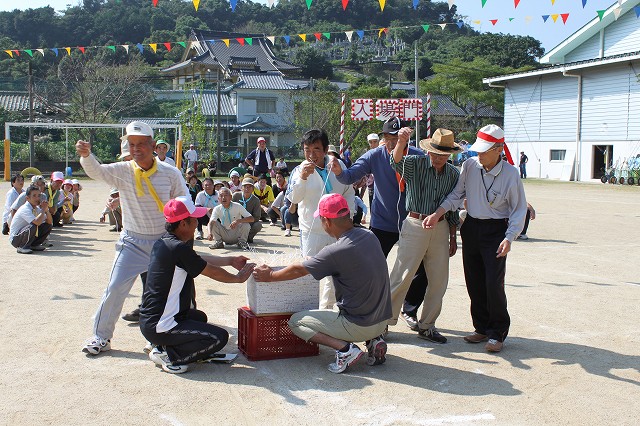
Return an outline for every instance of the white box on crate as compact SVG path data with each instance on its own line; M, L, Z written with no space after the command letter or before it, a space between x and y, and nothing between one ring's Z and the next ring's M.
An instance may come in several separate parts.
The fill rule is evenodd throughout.
M286 313L293 313L306 310L318 309L319 301L319 281L315 280L310 274L294 280L271 282L257 282L252 275L248 280L246 285L247 293L247 304L253 313L257 315L265 314ZM275 270L282 268L273 268Z

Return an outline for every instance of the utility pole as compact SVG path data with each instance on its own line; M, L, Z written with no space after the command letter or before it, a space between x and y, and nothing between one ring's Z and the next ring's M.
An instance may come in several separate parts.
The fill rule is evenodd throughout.
M33 75L32 64L30 60L28 67L28 91L29 113L29 123L33 123ZM29 163L30 167L33 167L35 160L35 149L33 137L33 127L29 126L28 130L29 140Z
M220 70L220 66L218 66L217 73L217 111L216 116L217 124L216 122L217 130L216 140L217 156L216 165L217 171L221 171L221 150L220 146L221 136L221 95Z

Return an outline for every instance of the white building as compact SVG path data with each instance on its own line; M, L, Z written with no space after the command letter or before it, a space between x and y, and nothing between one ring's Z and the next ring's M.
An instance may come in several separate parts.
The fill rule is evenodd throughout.
M640 17L640 0L628 0L620 4L616 2L606 10L601 20L597 17L547 53L540 62L549 66L538 70L484 79L486 84L505 88L504 126L506 139L515 160L523 150L529 159L527 171L529 176L556 179L586 181L601 178L605 167L626 164L626 160L640 154Z

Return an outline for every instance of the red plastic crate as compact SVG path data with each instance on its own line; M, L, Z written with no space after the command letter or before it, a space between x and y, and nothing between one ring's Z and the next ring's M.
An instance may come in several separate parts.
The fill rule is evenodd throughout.
M257 316L247 307L240 307L238 311L238 348L248 360L254 361L312 356L319 355L319 348L317 344L310 342L306 342L293 334L287 324L291 314Z

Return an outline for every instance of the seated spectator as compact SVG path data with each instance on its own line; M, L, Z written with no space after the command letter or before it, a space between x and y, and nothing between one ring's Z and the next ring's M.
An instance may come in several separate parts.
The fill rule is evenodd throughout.
M47 197L50 212L53 218L53 227L62 227L61 218L63 209L62 206L64 202L64 197L61 197L60 191L62 184L64 181L64 177L63 173L59 171L54 171L51 176L50 183L45 186L45 194Z
M74 222L73 213L73 182L69 179L67 179L63 182L61 196L63 199L61 219L64 224L70 224Z
M277 197L280 192L286 192L288 185L286 181L284 172L278 171L275 175L275 179L276 183L272 186L273 194L274 197Z
M31 178L31 184L36 186L40 189L41 193L41 198L45 201L48 199L44 193L46 185L45 178L40 175L36 175ZM26 193L24 189L11 206L10 216L13 217L19 208L26 203Z
M291 317L288 324L293 333L304 340L321 344L335 349L335 362L328 365L328 369L333 373L341 373L360 359L364 352L354 343L364 341L368 352L367 365L378 365L385 362L387 346L382 335L391 316L391 304L389 278L385 256L376 237L371 231L360 228L354 228L347 201L342 195L333 193L322 196L314 216L320 221L325 232L337 240L303 262L275 271L265 264L254 270L254 278L259 281L279 281L292 280L310 274L317 280L332 275L339 310L323 309L298 312Z
M193 235L198 222L194 219L201 217L206 213L206 209L195 207L187 197L177 197L166 204L164 208L167 233L155 243L151 252L147 278L143 288L143 294L139 322L141 332L150 343L155 346L149 353L149 358L167 373L184 373L189 369L187 364L206 359L224 347L228 339L228 332L220 327L207 323L207 314L196 309L194 278L201 274L217 281L243 283L250 275L255 265L247 263L247 258L243 256L227 257L207 256L206 261L193 250ZM230 266L239 271L236 275L228 272L221 266Z
M240 177L241 176L239 172L235 170L234 170L230 172L229 190L230 189L232 193L239 192L243 189L242 188Z
M215 180L214 183L214 189L216 192L221 188L225 185L224 184L223 182L219 180Z
M291 231L293 226L299 226L298 221L297 204L293 204L289 199L285 197L285 202L283 207L281 211L282 221L282 230L285 230L284 236L287 237L292 236Z
M192 199L192 202L195 202L195 199L198 193L202 191L202 187L203 186L199 185L199 181L198 178L194 175L192 175L188 178L187 182L187 186L189 190L189 193Z
M241 162L235 167L230 170L229 175L230 179L232 176L230 175L234 172L238 173L238 177L240 178L245 175L248 171L243 162Z
M212 249L220 249L224 248L224 244L237 244L239 248L246 250L251 249L247 242L251 228L251 224L255 219L241 204L231 201L231 193L227 188L223 188L218 192L219 205L213 209L211 218L208 225L209 229L209 240L215 242L209 247Z
M11 212L11 207L13 204L24 191L23 189L24 185L24 177L19 174L15 174L11 179L11 189L9 189L6 195L5 208L4 207L3 217L2 234L7 235L9 234L9 227L11 220L12 215Z
M188 186L191 176L195 176L199 187L198 193L199 192L202 190L202 182L198 179L196 174L194 168L187 168L186 172L185 173L185 181L187 184Z
M83 189L78 179L72 179L73 187L72 194L73 192L73 212L75 213L79 207L79 203L80 197L79 193Z
M36 185L31 185L26 191L26 203L18 209L12 219L10 230L9 239L13 247L17 248L17 252L21 254L29 254L35 251L44 251L45 247L44 243L52 228L53 219L50 211L48 202L41 199L40 194L40 190Z
M255 184L254 189L254 194L260 201L262 211L260 220L263 222L269 222L268 215L268 211L271 205L275 198L273 192L272 188L267 183L267 174L262 174L259 178L259 182Z
M218 197L213 179L208 177L203 180L203 190L196 195L195 204L198 207L206 207L208 213L201 217L197 218L198 222L196 234L196 240L203 240L203 226L207 226L209 222L213 208L215 208L219 203Z
M276 172L280 171L281 172L284 174L287 174L288 172L288 167L286 162L285 161L284 157L283 157L279 159L275 166Z
M232 200L240 204L253 216L254 220L251 224L251 227L247 242L252 243L255 236L262 228L262 224L260 221L262 213L262 209L260 204L260 200L254 195L254 181L250 178L245 178L242 182L242 191L238 193L233 194Z
M105 207L99 219L100 223L105 223L105 217L109 217L109 223L112 227L108 230L111 232L120 232L122 229L122 212L120 204L119 192L117 188L111 188L110 195L106 202Z
M366 205L359 196L355 195L355 203L357 211L353 218L353 222L355 226L362 227L362 225L366 224L366 218L368 211L368 209Z
M281 210L284 205L285 192L280 192L271 205L267 212L268 215L271 221L271 226L280 226L278 222L282 220L281 214L282 214Z

